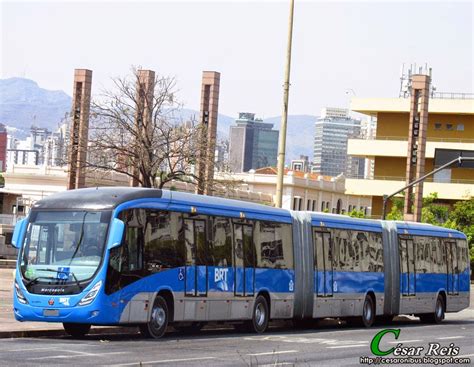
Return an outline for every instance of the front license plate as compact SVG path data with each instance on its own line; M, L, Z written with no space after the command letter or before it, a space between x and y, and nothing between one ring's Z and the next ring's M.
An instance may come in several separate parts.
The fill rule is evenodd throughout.
M59 316L59 310L55 309L44 309L43 312L43 316Z

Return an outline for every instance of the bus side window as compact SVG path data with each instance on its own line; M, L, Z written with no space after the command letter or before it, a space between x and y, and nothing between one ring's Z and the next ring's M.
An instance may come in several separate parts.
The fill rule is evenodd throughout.
M146 221L145 216L145 211L142 209L125 210L123 213L126 219L125 228L125 241L123 245L124 247L122 254L122 261L121 266L122 272L134 272L132 273L140 272L143 268L143 251L144 239L143 232Z
M341 256L341 251L340 247L341 243L340 239L335 237L335 231L331 230L332 251L333 270L340 270Z
M182 218L180 214L163 211L159 211L147 210L147 224L145 230L145 249L144 254L145 268L148 273L154 273L166 269L175 267L184 266L185 257L184 246L180 240L179 235L182 225Z
M430 238L431 248L431 254L432 272L435 273L440 273L440 255L438 249L437 243L437 239L435 238Z
M401 274L407 273L408 271L408 265L407 240L405 239L399 239L399 243L400 261L400 270Z
M213 262L214 266L226 267L230 267L233 265L232 256L232 228L230 218L216 217L212 221L212 246L211 250Z
M294 268L293 256L292 225L290 224L280 224L279 228L276 230L280 233L278 235L282 242L283 258L282 263L280 268L290 269Z
M334 242L338 243L339 249L339 269L343 271L354 271L354 249L352 245L352 242L350 238L350 231L338 229L334 229L333 232Z
M269 222L259 221L255 231L259 230L256 236L256 248L258 253L257 258L257 267L264 268L276 268L278 261L281 265L281 260L283 260L283 245L281 240L276 240L276 231L274 223Z
M356 244L359 249L358 253L360 253L360 271L366 272L369 271L373 271L373 265L370 260L369 251L369 244L366 232L356 231L352 231L352 241Z
M458 253L459 259L459 270L460 272L464 272L468 266L467 245L465 240L458 239L457 242Z
M372 232L368 232L368 239L370 250L370 257L371 265L372 271L377 272L383 272L384 267L383 266L383 251L382 238L380 233Z

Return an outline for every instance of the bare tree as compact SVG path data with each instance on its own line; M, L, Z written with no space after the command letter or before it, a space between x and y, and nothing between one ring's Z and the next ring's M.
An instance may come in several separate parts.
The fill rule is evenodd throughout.
M113 79L114 89L105 91L97 98L92 101L87 164L88 170L113 171L127 175L140 186L160 188L173 180L197 183L198 178L193 171L199 151L200 128L195 121L183 121L174 117L180 107L176 99L176 84L174 78L156 76L153 82L152 91L146 98L146 104L139 98L140 92L139 70L132 68L132 76Z

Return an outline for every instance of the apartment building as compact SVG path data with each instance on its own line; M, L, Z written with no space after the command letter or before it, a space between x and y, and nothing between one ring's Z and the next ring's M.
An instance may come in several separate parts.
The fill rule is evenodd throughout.
M367 195L372 196L372 216L380 216L382 211L382 199L384 194L390 194L405 186L406 161L408 148L409 110L410 98L353 98L351 102L352 111L361 113L377 119L377 125L376 132L372 140L354 139L348 139L348 154L352 156L367 158L373 161L373 176L363 179L346 179L346 194L355 195ZM464 94L439 93L430 97L427 135L425 173L429 172L449 161L452 157L474 155L474 95ZM426 180L424 184L424 197L436 192L441 203L451 204L456 201L468 199L474 195L474 169L471 164L466 164L461 167L454 167L442 171L438 174Z

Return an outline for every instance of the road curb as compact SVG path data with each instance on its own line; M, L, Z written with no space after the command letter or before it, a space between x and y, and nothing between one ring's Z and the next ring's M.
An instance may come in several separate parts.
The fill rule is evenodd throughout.
M11 338L43 337L60 336L67 336L64 330L60 329L44 329L42 330L27 330L5 331L0 331L0 339ZM137 329L132 327L128 328L118 327L104 327L102 328L92 328L90 333L88 335L92 336L97 335L102 335L133 334L137 332Z

